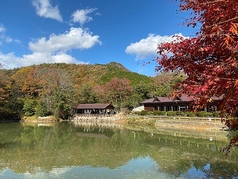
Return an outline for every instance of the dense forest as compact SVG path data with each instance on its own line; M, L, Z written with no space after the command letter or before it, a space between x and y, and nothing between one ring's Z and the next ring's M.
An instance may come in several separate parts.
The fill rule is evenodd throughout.
M93 65L81 64L66 64L62 63L54 64L44 64L31 66L8 70L4 69L0 69L0 120L18 120L25 116L44 116L53 115L59 118L66 119L70 114L72 106L74 106L80 103L111 103L119 110L122 108L126 108L131 109L140 105L143 100L156 96L165 96L173 92L173 86L185 76L177 73L161 73L154 77L150 77L129 71L119 63L112 62L106 65L98 64Z

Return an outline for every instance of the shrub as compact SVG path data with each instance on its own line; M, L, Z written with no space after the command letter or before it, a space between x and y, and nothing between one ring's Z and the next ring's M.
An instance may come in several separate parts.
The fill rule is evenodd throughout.
M166 111L160 111L161 115L166 115Z
M220 117L220 111L215 111L214 113L213 111L213 116L216 117Z
M207 117L213 117L213 113L209 112L207 112Z
M205 117L206 116L206 112L204 111L199 111L199 113L198 111L196 115L199 117Z
M196 115L192 112L187 112L187 116L190 117L195 117Z
M198 113L197 111L197 116L200 117L211 117L214 115L212 113L204 111L199 111Z
M147 115L149 114L149 111L145 110L142 110L140 113L140 115L144 115L142 116Z
M166 115L166 111L153 111L153 115Z
M176 111L176 115L179 116L185 116L186 114L182 111Z
M176 111L168 111L167 114L167 116L176 116Z

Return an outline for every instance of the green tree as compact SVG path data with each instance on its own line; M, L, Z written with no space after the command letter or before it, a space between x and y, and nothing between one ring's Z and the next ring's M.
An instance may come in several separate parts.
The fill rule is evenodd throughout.
M54 116L59 117L57 118L67 119L70 113L71 108L70 103L71 105L70 96L66 93L62 92L58 91L60 92L55 93L53 97L54 103Z
M97 103L99 101L98 98L97 94L96 93L93 89L93 88L90 84L90 83L85 82L81 87L79 93L78 92L79 103Z
M49 114L46 103L42 100L38 101L36 108L35 114L37 115L35 116L47 116Z
M146 99L150 98L150 95L149 95L152 89L151 85L147 83L140 83L136 85L133 87L133 93L139 95L143 100Z
M26 116L33 116L35 113L35 101L32 99L25 99L23 109L25 117Z
M127 100L123 100L122 105L121 103L121 107L125 107L129 109L134 109L132 108L138 107L143 100L141 94L133 93L132 94Z

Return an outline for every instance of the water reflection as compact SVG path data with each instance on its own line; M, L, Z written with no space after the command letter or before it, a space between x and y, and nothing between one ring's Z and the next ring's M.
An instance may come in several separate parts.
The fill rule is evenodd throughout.
M0 124L0 178L233 178L238 178L237 154L237 148L234 148L228 158L220 152L227 142L213 137L213 140L200 138L189 135L186 136L180 132L174 131L169 133L150 128L146 129L133 128L129 129L111 125L109 126L85 125L63 122L65 123L57 123L52 126L22 125L18 123L12 124Z

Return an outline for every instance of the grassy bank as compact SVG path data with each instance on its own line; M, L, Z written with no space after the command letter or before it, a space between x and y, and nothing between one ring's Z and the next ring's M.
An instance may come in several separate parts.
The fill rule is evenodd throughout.
M35 116L31 116L29 117L23 117L21 121L21 122L32 123L42 123L57 122L61 120L59 119L54 116L40 117Z
M210 130L208 131L215 130L221 130L225 129L225 127L220 118L208 117L193 117L173 116L144 116L132 115L128 115L125 119L125 124L130 125L147 126L151 126L167 128L173 128L193 130Z

